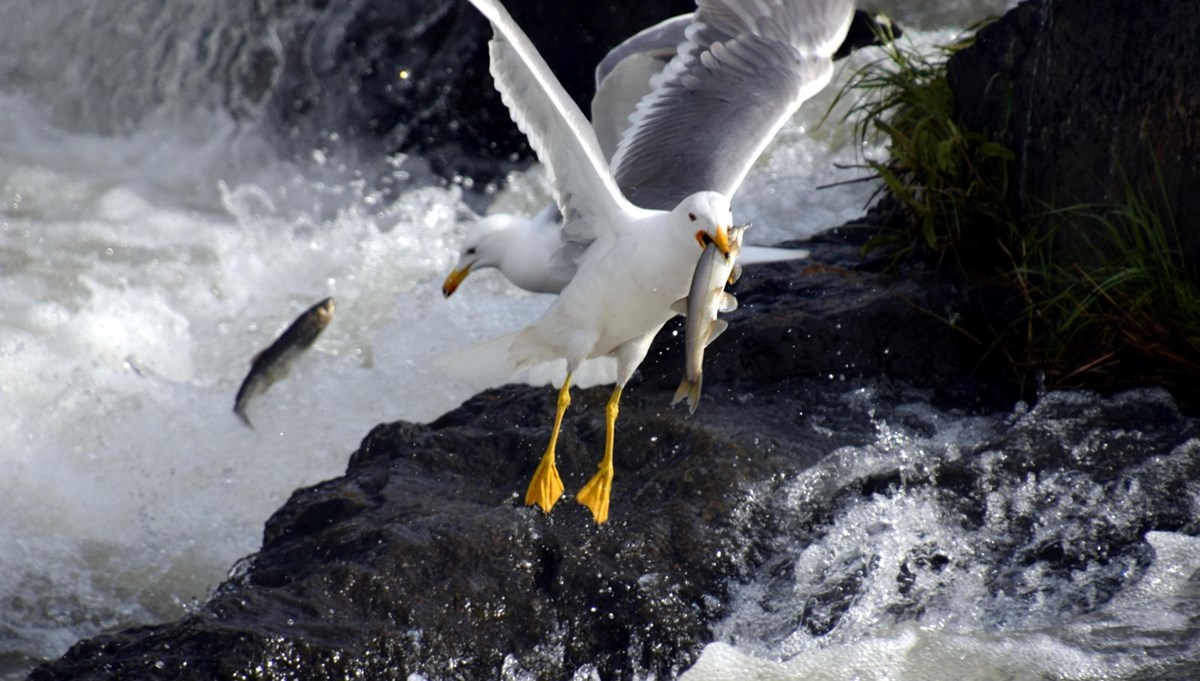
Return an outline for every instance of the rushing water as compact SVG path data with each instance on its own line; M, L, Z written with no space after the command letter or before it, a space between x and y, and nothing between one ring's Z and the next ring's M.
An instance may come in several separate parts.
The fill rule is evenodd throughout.
M462 232L463 189L424 182L421 160L384 156L342 139L333 110L317 138L288 142L261 105L303 13L291 5L272 19L242 14L242 2L160 4L117 0L23 2L8 9L0 37L0 464L0 678L20 678L32 663L60 655L75 640L111 629L176 618L221 580L236 559L257 549L263 522L296 487L338 475L360 439L376 422L435 418L479 388L439 377L428 362L444 350L512 330L545 308L547 298L517 292L489 273L474 274L455 298L443 300L438 289ZM994 479L982 517L969 521L931 485L917 485L834 507L817 531L777 539L791 547L788 561L747 577L728 616L688 679L1145 678L1195 653L1200 543L1183 533L1148 532L1137 550L1063 575L1005 561L1053 532L1084 543L1088 516L1137 525L1137 495L1113 499L1105 486L1060 473L1005 477L1002 448L977 465ZM767 243L806 235L860 215L872 189L864 183L814 189L858 174L846 166L879 149L857 149L849 125L819 120L833 98L830 90L786 126L735 199L735 213L755 224L752 240ZM892 469L916 475L984 445L1000 428L1050 429L1062 425L1061 405L1084 412L1113 404L1090 395L1062 395L1032 410L987 417L941 412L916 399L903 423L878 418L879 441L870 447L834 451L807 475L768 490L773 514L800 516L832 486ZM334 322L288 378L251 405L252 431L230 413L234 394L251 358L303 309L328 294L338 299ZM1007 2L893 0L884 6L920 45L931 45ZM544 176L536 166L493 197L496 209L533 211L547 198ZM812 600L849 580L857 585L852 603ZM1195 455L1195 441L1154 454L1163 466ZM880 399L869 390L848 389L846 403L868 411ZM326 8L327 26L340 26L365 3L346 3L342 15ZM1196 518L1200 489L1184 482L1180 502ZM1153 392L1122 399L1168 403Z
M1048 393L1033 410L1019 404L1012 414L972 416L935 409L915 396L876 407L881 390L865 386L841 396L847 408L869 411L878 436L871 445L839 449L797 478L766 483L751 494L752 507L764 508L777 526L778 556L751 573L738 590L732 610L695 666L683 676L689 681L716 679L840 679L928 681L958 679L1192 679L1200 667L1200 538L1192 536L1200 506L1200 422L1182 417L1166 392L1144 389L1105 399L1082 393Z

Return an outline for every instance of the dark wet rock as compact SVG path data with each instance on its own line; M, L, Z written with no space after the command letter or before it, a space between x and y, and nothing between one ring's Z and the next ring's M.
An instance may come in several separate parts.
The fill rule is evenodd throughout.
M1195 27L1200 25L1200 4L1170 0L1127 1L1120 0L1029 0L977 34L975 45L956 54L949 62L948 76L964 127L991 133L1016 153L1012 183L1015 206L1034 215L1047 207L1123 199L1129 182L1173 215L1188 262L1200 263L1200 193L1200 125L1200 41L1195 40ZM1087 252L1074 248L1073 257L1086 258ZM1071 238L1061 245L1071 248Z
M858 257L854 241L834 235L810 245L827 270L807 274L799 263L747 269L740 284L744 312L710 349L704 396L695 416L667 406L680 375L679 341L667 331L623 397L616 444L616 477L610 523L598 528L569 495L589 477L602 448L607 387L575 391L559 444L560 469L569 493L549 516L521 504L525 485L549 436L555 390L512 386L486 391L431 424L392 423L376 427L352 456L345 476L298 491L265 525L262 550L239 564L206 604L178 622L115 633L79 643L60 660L37 669L30 679L391 678L564 678L592 669L602 678L673 677L692 663L717 626L781 642L799 629L815 635L836 631L849 610L882 577L896 590L888 612L898 621L919 617L932 587L974 568L952 547L929 541L912 547L896 566L869 544L841 556L818 582L797 585L797 552L820 540L848 509L882 500L930 496L967 531L988 532L973 550L988 568L987 586L1005 598L1049 599L1074 613L1097 608L1151 562L1144 534L1150 530L1197 531L1184 504L1190 480L1200 473L1199 427L1160 390L1106 401L1071 396L1048 399L1032 414L988 419L989 429L951 445L936 439L943 416L928 406L950 385L967 385L956 333L921 309L959 304L954 287L925 275L884 275ZM899 341L847 364L839 348L792 331L783 349L756 356L801 322L817 337L843 326L875 323L861 310L883 310L890 299ZM805 472L847 447L863 452L899 436L924 458L892 457L854 472L839 465L805 483ZM1028 570L1051 575L1092 574L1086 590L1027 594ZM756 583L765 623L730 621L736 592L746 582ZM965 391L952 411L962 417ZM926 286L903 284L914 276Z
M204 606L179 622L103 636L78 644L60 660L36 670L30 679L391 678L569 678L580 670L594 670L601 678L674 677L692 661L717 625L781 641L797 629L820 635L836 631L850 608L881 579L895 586L889 611L897 622L916 617L932 590L954 587L953 577L985 567L984 582L1000 601L1023 600L1083 614L1100 606L1149 565L1148 530L1198 531L1183 500L1200 468L1200 424L1180 414L1164 391L1147 391L1103 401L1089 396L1053 396L1029 414L1021 411L958 444L921 440L944 415L910 406L928 400L929 392L887 383L790 378L771 385L750 381L715 387L714 398L690 419L664 406L671 393L642 383L627 390L617 441L617 475L611 524L596 528L583 508L565 498L549 517L518 502L547 434L553 390L513 386L486 392L428 426L398 422L374 428L351 459L346 476L298 491L266 525L262 551L246 560ZM896 564L882 558L891 527L872 527L885 544L866 543L842 554L811 584L796 574L798 556L856 506L926 498L973 540L968 545L919 542ZM563 481L576 490L590 473L603 437L604 388L578 391L560 441ZM826 473L805 479L805 471L844 446L878 446L882 424L926 456L878 461L874 467L825 466ZM732 588L751 581L765 617L729 621ZM1058 591L1028 588L1030 572L1060 576ZM1127 440L1109 448L1100 438L1123 432ZM1072 589L1075 574L1088 575L1085 586Z

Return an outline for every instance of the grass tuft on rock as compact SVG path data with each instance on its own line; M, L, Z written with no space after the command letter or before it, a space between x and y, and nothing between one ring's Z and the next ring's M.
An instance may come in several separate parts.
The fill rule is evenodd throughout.
M849 115L858 117L859 139L886 139L891 157L865 163L878 177L894 218L864 248L886 250L892 267L919 259L956 271L973 288L1005 291L1003 304L954 323L981 348L985 364L998 362L1027 397L1044 388L1086 388L1106 390L1147 383L1166 385L1200 397L1200 291L1193 266L1182 258L1176 225L1167 211L1162 177L1132 179L1124 195L1104 205L1023 207L1011 184L1014 153L986 132L964 129L957 121L954 97L946 77L946 60L973 42L968 38L926 53L884 34L880 57L859 69L838 97L854 99Z

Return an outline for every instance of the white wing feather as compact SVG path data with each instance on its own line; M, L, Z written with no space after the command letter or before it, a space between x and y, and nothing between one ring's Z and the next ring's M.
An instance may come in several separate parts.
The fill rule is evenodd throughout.
M619 191L589 122L563 88L525 34L499 2L492 0L470 0L492 24L495 35L490 44L491 70L497 88L517 125L528 138L531 146L547 169L554 198L564 216L564 229L583 238L595 238L637 210Z

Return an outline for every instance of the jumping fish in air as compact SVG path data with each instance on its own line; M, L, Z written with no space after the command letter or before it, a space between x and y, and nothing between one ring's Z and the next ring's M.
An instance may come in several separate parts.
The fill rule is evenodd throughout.
M689 413L694 413L698 405L701 388L704 349L728 328L728 323L717 318L718 313L732 311L738 307L736 298L724 290L727 283L732 284L740 275L740 267L736 263L746 225L733 227L728 231L730 251L726 254L709 240L695 267L688 296L679 300L672 306L672 310L687 317L685 328L685 374L673 398L672 407L686 397L689 405Z
M251 369L241 385L237 394L233 411L248 427L253 427L246 413L246 407L252 398L265 392L276 382L287 376L294 360L312 344L332 319L335 307L334 298L327 298L311 307L301 315L269 346L254 357Z

